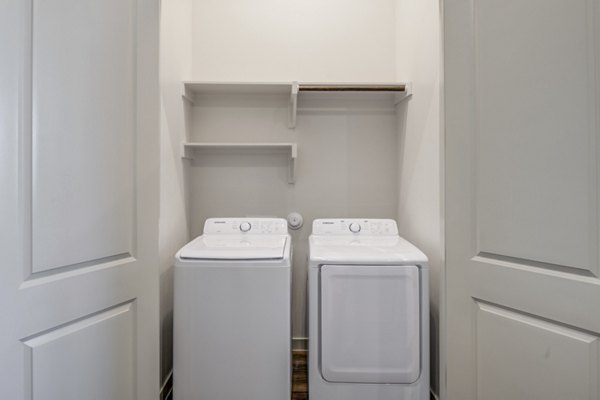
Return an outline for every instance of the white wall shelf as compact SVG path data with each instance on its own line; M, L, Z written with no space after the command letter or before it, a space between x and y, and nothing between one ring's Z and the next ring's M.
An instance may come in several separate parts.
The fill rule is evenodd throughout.
M289 106L288 127L292 129L296 127L296 119L298 104L298 97L302 92L309 93L321 92L330 93L361 93L394 93L394 106L412 95L412 86L411 82L349 83L338 83L292 82L233 82L201 81L183 81L182 98L192 105L196 105L196 98L200 95L233 94L275 94L290 95Z
M295 167L297 155L297 143L248 143L236 142L232 143L222 142L185 142L182 147L182 159L193 159L195 153L202 152L244 152L248 151L253 152L282 154L281 153L289 154L289 168L288 183L293 184L295 181Z
M230 94L281 94L285 95L291 92L292 83L276 82L229 82L207 81L183 81L183 97L192 104L195 104L196 96L201 95Z

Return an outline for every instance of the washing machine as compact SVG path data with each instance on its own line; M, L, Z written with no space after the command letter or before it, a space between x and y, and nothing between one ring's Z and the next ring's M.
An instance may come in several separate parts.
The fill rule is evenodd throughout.
M399 236L396 221L385 219L318 219L313 222L313 230L309 240L309 269L308 273L309 307L309 400L429 400L429 378L428 259L420 250Z
M174 273L174 397L178 400L281 400L290 398L291 380L291 241L285 219L265 218L211 218L205 222L203 234L186 245L176 254Z

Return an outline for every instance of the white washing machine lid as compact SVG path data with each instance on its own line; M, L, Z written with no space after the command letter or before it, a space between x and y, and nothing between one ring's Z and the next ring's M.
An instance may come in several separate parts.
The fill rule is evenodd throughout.
M189 243L180 251L179 256L182 259L201 260L264 260L283 259L287 240L287 235L230 235L208 234L198 237Z
M329 263L346 263L350 264L361 263L374 264L378 263L385 264L417 264L423 267L427 265L428 259L421 251L409 242L399 236L396 221L387 219L347 219L317 219L313 221L313 230L309 239L310 249L310 257L313 266Z
M383 263L418 264L422 266L428 263L427 257L418 249L406 240L398 236L325 236L311 235L309 240L310 246L310 258L314 261L321 261L316 265L326 263Z

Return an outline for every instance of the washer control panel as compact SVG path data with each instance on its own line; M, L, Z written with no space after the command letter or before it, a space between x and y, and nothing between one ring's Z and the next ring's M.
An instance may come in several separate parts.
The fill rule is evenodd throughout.
M286 220L279 218L210 218L205 221L204 230L204 234L263 234L261 235L269 234L280 235L288 233Z
M312 233L316 235L366 235L377 236L398 235L398 231L396 221L389 219L318 219L313 221L313 228Z

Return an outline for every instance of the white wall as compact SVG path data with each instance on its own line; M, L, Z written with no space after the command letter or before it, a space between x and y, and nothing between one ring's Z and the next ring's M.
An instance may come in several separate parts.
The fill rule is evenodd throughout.
M199 80L314 81L388 81L395 79L395 0L389 0L231 0L194 0L193 19L193 79Z
M402 104L399 110L399 189L398 218L400 234L425 251L430 260L431 273L430 288L432 335L432 387L436 392L440 393L439 370L440 352L439 343L440 313L443 309L441 292L443 287L444 253L442 230L443 217L442 198L442 160L440 84L441 66L441 21L439 0L397 0L397 45L396 64L398 80L409 80L413 82L414 95L411 100Z
M184 109L181 98L181 80L191 72L191 15L192 4L191 0L162 1L161 10L161 29L160 44L161 48L160 65L161 107L161 151L160 155L161 169L159 237L160 277L161 364L161 383L166 378L172 367L172 330L173 308L173 257L178 248L188 241L187 194L184 173L180 156L180 147L185 137L185 122Z

